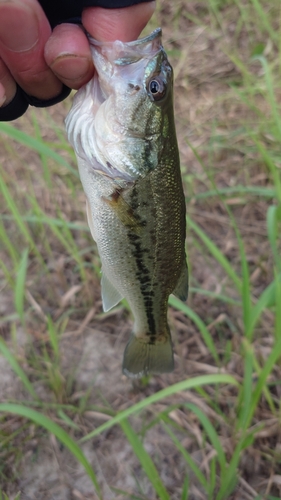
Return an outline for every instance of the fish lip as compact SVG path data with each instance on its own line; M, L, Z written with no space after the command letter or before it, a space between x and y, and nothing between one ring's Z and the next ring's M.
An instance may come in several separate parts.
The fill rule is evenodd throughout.
M136 62L144 58L149 58L153 57L163 49L161 40L162 34L162 28L158 28L145 37L128 42L123 42L119 40L107 42L102 42L93 38L88 34L88 39L93 53L99 53L107 59L112 64L119 66L125 66Z
M90 44L98 47L111 46L116 43L120 43L125 46L132 47L140 45L145 45L145 44L154 40L158 38L161 39L162 34L162 30L159 26L151 33L145 37L133 41L127 42L122 42L118 40L109 42L104 42L97 40L89 35L88 33L88 39L90 43Z

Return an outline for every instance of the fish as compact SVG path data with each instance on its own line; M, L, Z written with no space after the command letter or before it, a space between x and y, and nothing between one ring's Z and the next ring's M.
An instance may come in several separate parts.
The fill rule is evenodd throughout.
M126 43L118 40L111 42L101 42L89 37L95 72L94 77L75 94L71 110L66 119L66 128L69 140L76 154L80 176L86 196L86 208L89 227L97 246L101 262L101 292L104 311L108 311L125 298L134 316L133 331L124 352L122 372L130 378L138 378L151 374L169 373L174 370L174 358L170 330L167 319L168 299L171 293L185 302L188 294L188 271L185 247L186 229L186 208L180 169L180 163L173 108L173 71L162 44L162 31L159 27L146 37Z

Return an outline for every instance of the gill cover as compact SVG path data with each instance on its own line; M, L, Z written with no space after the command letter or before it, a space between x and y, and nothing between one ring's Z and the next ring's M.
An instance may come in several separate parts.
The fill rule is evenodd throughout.
M163 114L159 106L165 106L165 100L171 94L172 82L172 70L161 42L161 29L159 28L146 37L135 41L125 43L120 41L102 43L89 37L93 60L96 70L93 79L75 94L72 108L66 119L68 138L76 153L78 160L83 160L89 168L115 179L131 182L146 175L158 166L164 144L163 129Z

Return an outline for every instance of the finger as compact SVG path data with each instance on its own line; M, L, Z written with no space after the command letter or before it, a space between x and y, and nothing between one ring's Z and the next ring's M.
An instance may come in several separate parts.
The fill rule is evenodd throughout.
M54 29L52 34L46 44L45 49L45 59L47 63L56 76L66 85L74 89L77 89L90 80L93 75L94 71L89 44L86 36L79 26L65 23L58 26Z
M139 35L150 19L155 9L155 2L153 1L134 5L129 7L116 9L106 9L99 7L90 7L84 10L82 14L82 23L86 30L96 39L102 41L109 41L120 40L125 42L137 39Z
M0 109L2 105L4 105L6 98L4 86L0 83Z
M12 101L13 97L15 96L16 90L16 84L14 79L6 66L2 60L0 58L0 106L5 105Z
M39 3L35 0L11 0L8 2L0 3L0 56L16 82L22 87L27 94L37 97L39 99L49 99L59 94L62 88L62 84L59 80L52 72L45 61L44 54L44 46L51 33L51 29L47 19Z

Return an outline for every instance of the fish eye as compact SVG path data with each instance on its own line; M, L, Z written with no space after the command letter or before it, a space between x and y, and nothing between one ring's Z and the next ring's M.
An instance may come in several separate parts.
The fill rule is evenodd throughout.
M159 83L155 80L152 80L150 83L150 90L152 94L154 94L159 93L160 87Z
M153 100L158 101L162 99L165 96L166 92L166 85L164 81L158 77L153 77L149 82L147 87L149 92L153 99Z

